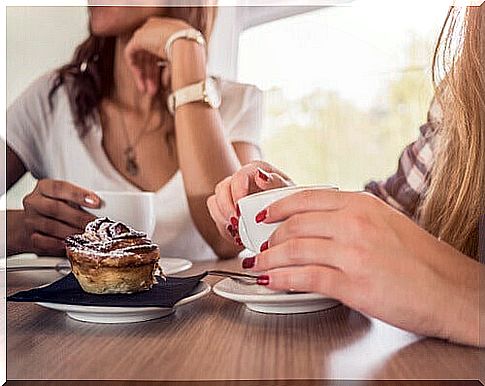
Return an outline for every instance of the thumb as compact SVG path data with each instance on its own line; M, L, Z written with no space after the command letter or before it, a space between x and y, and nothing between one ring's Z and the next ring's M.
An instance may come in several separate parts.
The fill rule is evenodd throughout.
M255 178L255 182L258 187L262 190L267 190L285 187L289 186L289 183L283 177L276 173L269 173L258 167L257 172Z

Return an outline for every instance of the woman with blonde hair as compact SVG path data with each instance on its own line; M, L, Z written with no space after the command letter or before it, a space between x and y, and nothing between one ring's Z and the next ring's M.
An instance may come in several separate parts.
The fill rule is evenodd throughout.
M34 252L45 255L64 255L64 237L81 231L93 217L83 208L97 208L101 202L93 191L155 191L156 225L153 239L160 247L162 256L180 256L195 260L234 256L238 247L220 237L204 204L219 181L250 161L259 157L258 139L259 135L261 93L255 87L210 77L206 70L207 46L214 24L217 7L107 7L89 6L89 36L77 49L72 60L63 67L36 80L10 107L7 114L7 189L11 186L28 170L39 180L33 192L24 198L24 210L8 210L8 253Z
M243 260L243 267L261 273L258 283L273 289L318 292L330 296L359 311L415 333L442 338L469 345L484 345L479 339L479 276L485 273L480 260L479 234L485 236L480 224L484 217L485 139L485 3L478 7L451 8L441 34L434 58L434 78L437 85L435 102L430 111L427 124L422 127L419 139L408 147L401 156L397 173L385 181L368 183L365 192L342 192L326 190L314 190L295 194L271 205L256 216L255 222L282 222L267 242L262 243L260 255ZM228 218L237 212L237 201L244 196L263 190L289 185L292 181L280 171L266 163L256 162L245 167L219 184L215 195L209 198L208 205L221 233L229 238L226 229Z

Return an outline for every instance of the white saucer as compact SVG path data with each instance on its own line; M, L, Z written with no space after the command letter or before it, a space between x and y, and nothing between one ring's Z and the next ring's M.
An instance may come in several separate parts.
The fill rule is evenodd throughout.
M7 266L10 267L33 266L56 266L56 264L63 264L70 265L67 259L56 257L38 257L34 254L20 254L7 258ZM187 270L192 267L192 262L188 260L180 258L165 258L161 257L159 261L165 275L173 275ZM27 273L38 275L39 271L24 271Z
M148 307L115 307L93 306L85 306L64 304L40 302L36 303L40 306L50 309L66 312L68 316L73 319L85 322L111 324L140 322L160 318L171 314L175 312L176 308L188 303L192 302L204 296L210 292L211 286L204 282L200 282L191 295L181 300L172 308Z
M162 268L164 274L168 276L169 275L173 275L187 270L191 268L193 264L191 261L185 259L179 258L161 258L159 263Z
M39 257L32 253L25 253L21 254L18 254L10 256L6 259L8 267L12 266L31 265L45 265L50 264L54 265L60 262L67 262L67 259L58 257Z
M219 281L213 288L214 293L222 297L245 304L248 309L261 313L276 314L282 314L305 313L320 311L334 307L341 304L337 301L319 294L311 293L285 293L273 291L261 286L241 284L229 278Z

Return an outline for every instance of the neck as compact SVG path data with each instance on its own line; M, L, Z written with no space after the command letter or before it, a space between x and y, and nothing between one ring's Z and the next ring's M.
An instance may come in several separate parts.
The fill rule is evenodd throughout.
M142 93L138 90L135 81L126 61L124 54L124 50L131 36L123 36L117 38L114 58L113 89L111 97L114 102L121 104L123 108L146 112L151 109L153 100L148 94Z

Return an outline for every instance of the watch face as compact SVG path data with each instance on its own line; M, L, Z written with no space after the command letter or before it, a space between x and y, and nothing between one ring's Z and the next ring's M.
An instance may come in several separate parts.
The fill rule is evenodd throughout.
M207 101L209 105L213 108L219 108L219 107L221 103L221 96L217 81L213 78L208 78L206 81L205 88Z

